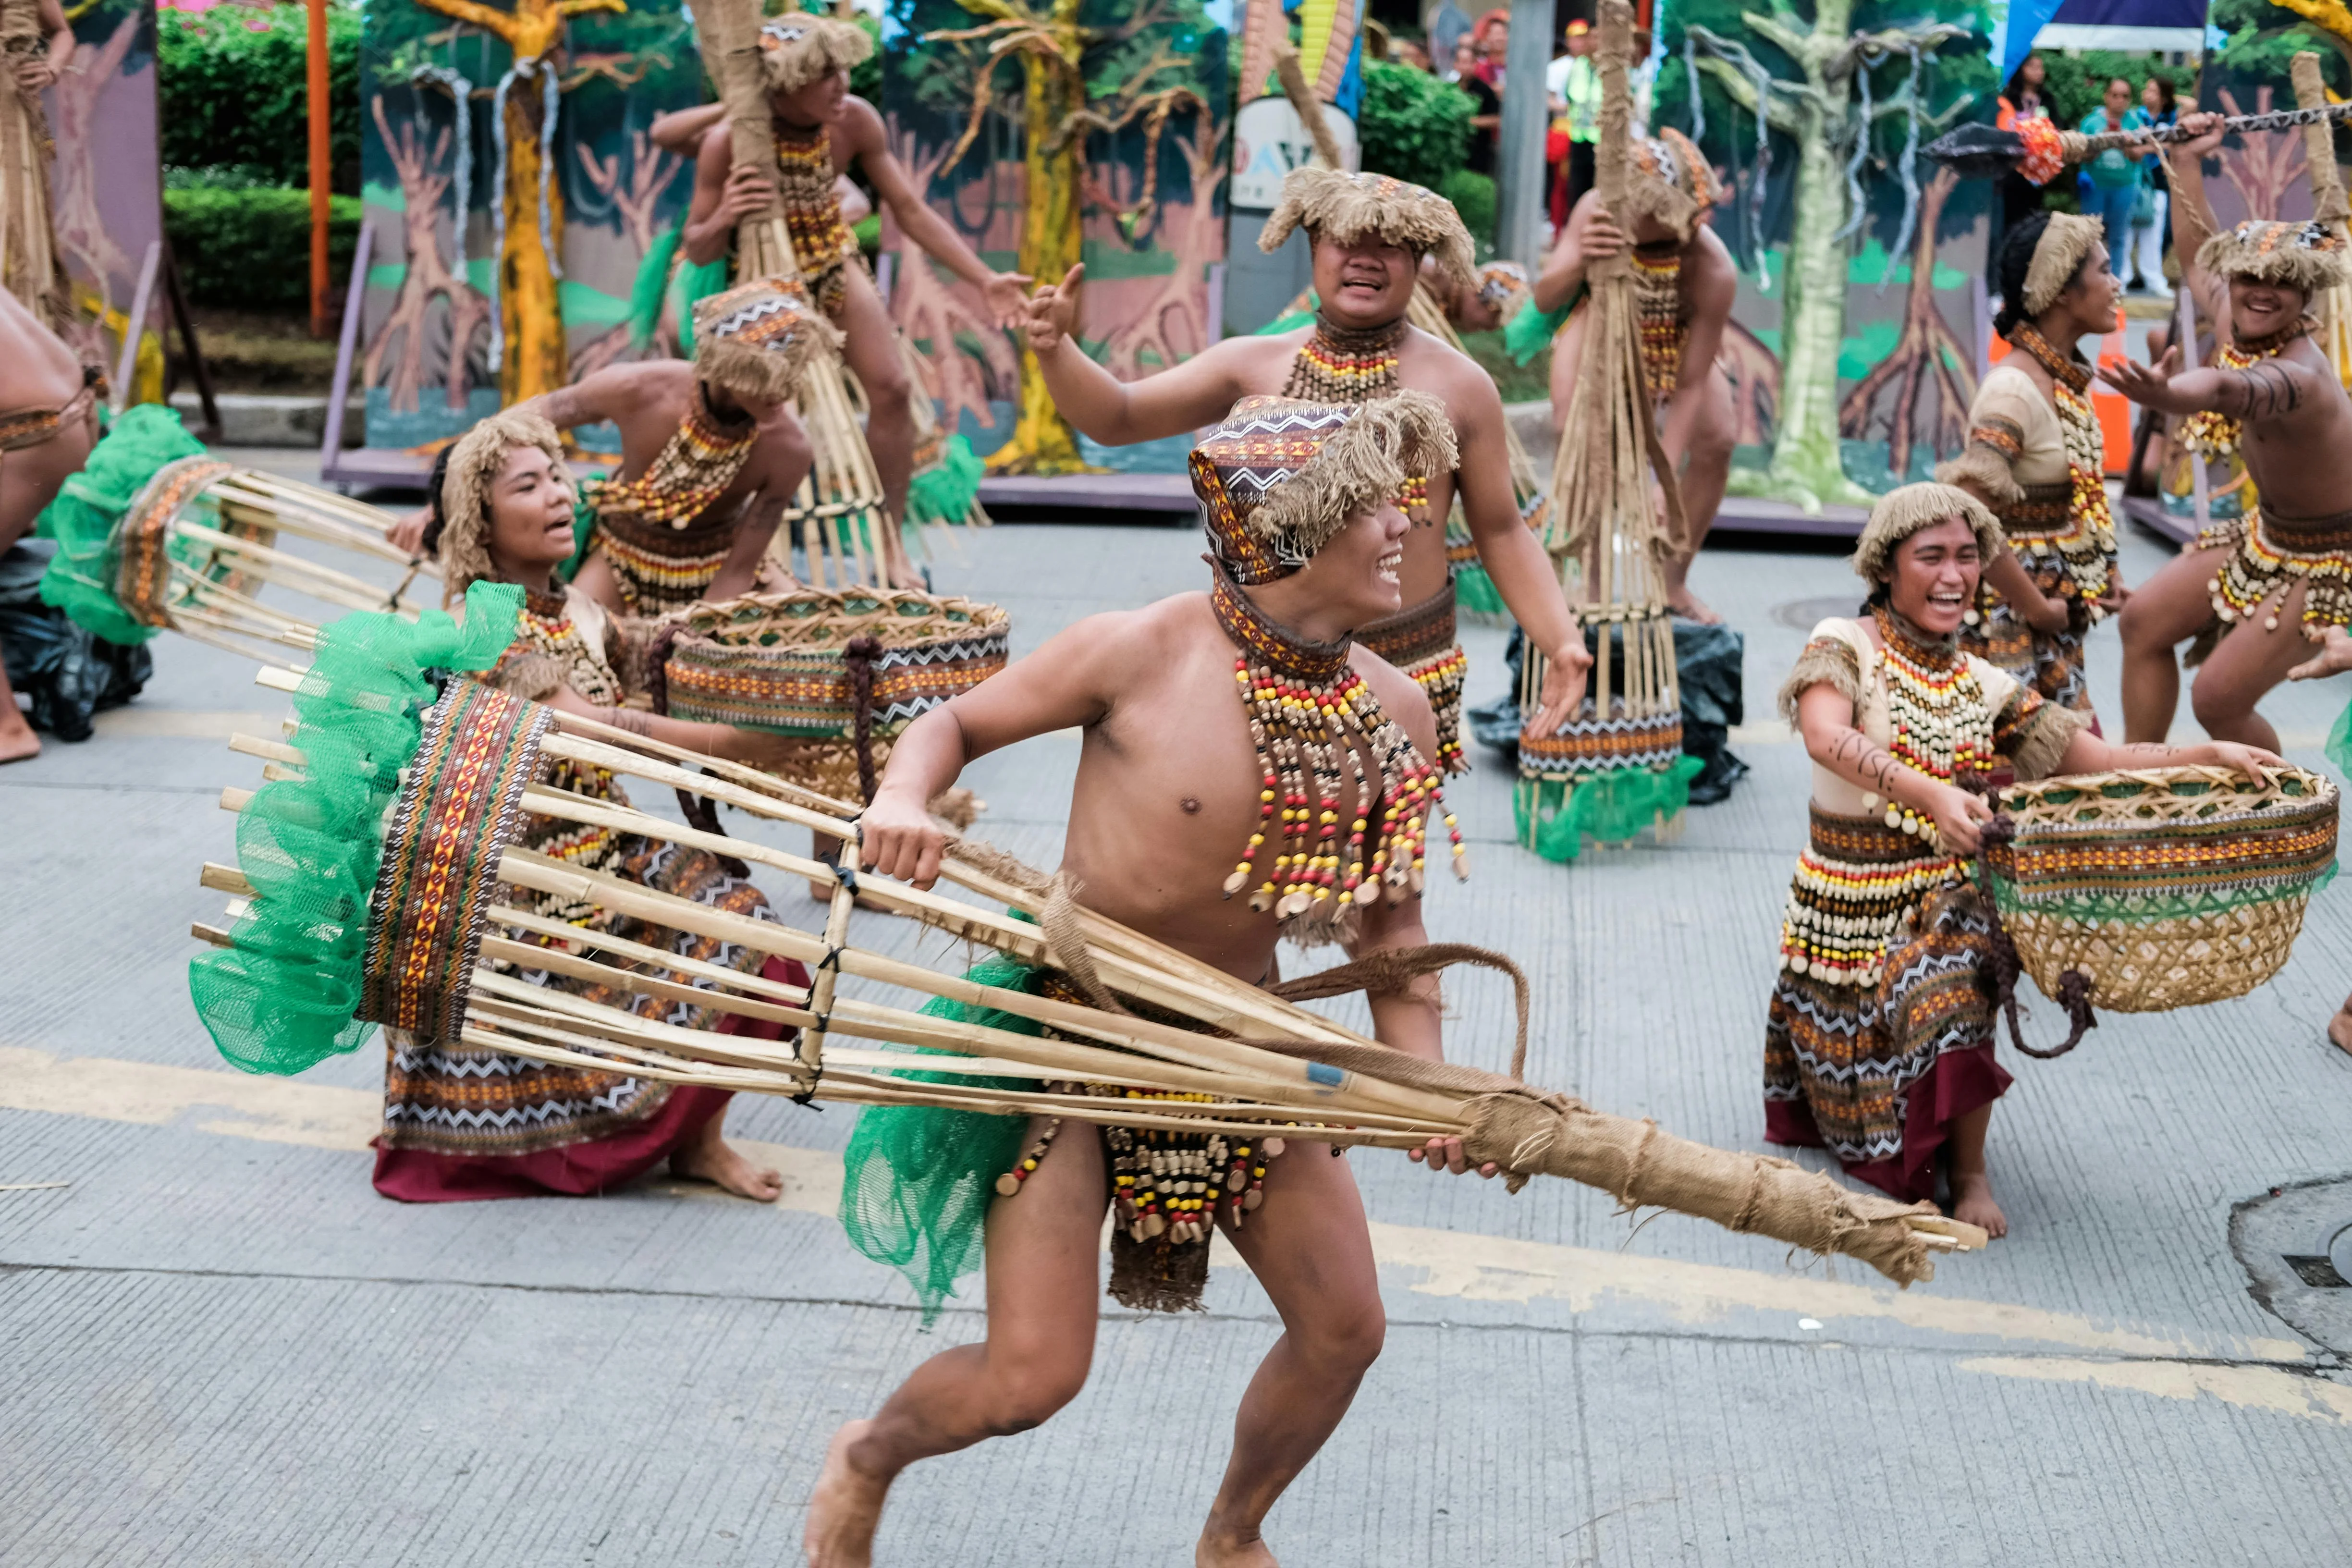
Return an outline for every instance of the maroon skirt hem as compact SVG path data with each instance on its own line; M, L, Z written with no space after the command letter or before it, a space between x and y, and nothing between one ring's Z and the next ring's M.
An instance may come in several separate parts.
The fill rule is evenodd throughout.
M1844 1173L1906 1202L1933 1201L1935 1184L1935 1156L1958 1119L2000 1098L2014 1079L1996 1060L1992 1045L1943 1050L1908 1091L1902 1151L1891 1158L1869 1162L1840 1161ZM1802 1100L1766 1101L1766 1138L1769 1142L1787 1146L1824 1147L1811 1110Z

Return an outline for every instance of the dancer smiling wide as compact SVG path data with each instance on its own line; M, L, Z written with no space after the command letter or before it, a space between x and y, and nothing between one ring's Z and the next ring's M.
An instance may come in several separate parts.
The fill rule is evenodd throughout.
M418 1203L544 1194L591 1195L627 1183L667 1158L671 1173L765 1203L781 1195L780 1173L754 1167L720 1137L728 1093L592 1070L555 1067L451 1040L426 1046L402 1031L387 1030L385 1113L373 1184L386 1196ZM573 494L553 426L536 416L509 410L481 421L450 448L436 479L431 539L453 601L477 580L516 584L525 591L515 639L485 680L519 695L692 751L770 766L791 755L792 742L761 732L662 718L623 706L613 626L594 600L553 575L572 550ZM527 816L515 841L522 847L741 916L766 918L764 896L708 852L544 817ZM520 895L541 914L703 962L743 967L756 959L748 950L542 895ZM615 995L592 986L587 995L672 1024L775 1039L782 1027L648 994ZM609 773L557 761L543 780L551 787L627 805ZM765 960L768 977L804 985L800 966ZM552 973L525 977L569 990L579 984Z
M1212 589L1083 620L979 688L919 718L900 737L862 825L866 865L928 887L945 845L924 804L979 755L1069 727L1085 732L1063 860L1090 908L1254 984L1272 982L1278 939L1344 942L1353 954L1422 945L1419 836L1441 815L1431 708L1414 683L1349 638L1351 629L1396 612L1408 523L1394 503L1409 474L1451 467L1452 431L1434 399L1410 392L1367 405L1334 405L1265 397L1243 400L1191 458L1216 566ZM919 1109L866 1110L845 1158L844 1224L862 1251L906 1269L930 1308L985 1256L987 1340L932 1356L867 1420L849 1422L835 1437L810 1507L806 1550L818 1568L866 1565L887 1488L912 1462L1036 1426L1076 1395L1090 1371L1106 1208L1137 1191L1136 1131ZM1177 1132L1150 1151L1208 1189L1141 1222L1121 1206L1112 1231L1112 1294L1140 1309L1198 1305L1213 1216L1266 1290L1285 1328L1242 1400L1228 1468L1195 1550L1198 1565L1272 1564L1259 1532L1266 1512L1335 1429L1383 1342L1384 1320L1363 1209L1349 1165L1306 1135L1227 1150L1223 1138ZM1381 1043L1433 1060L1443 1056L1437 985L1428 975L1369 998ZM1063 976L999 960L974 979L1055 994ZM1318 826L1297 748L1336 745ZM1333 807L1350 756L1371 795L1344 787L1358 818L1351 837ZM1466 1169L1459 1141L1436 1141L1411 1153L1438 1170ZM1282 792L1309 803L1273 819Z
M2011 1080L1994 1058L1989 924L1971 880L1971 862L1991 807L1966 784L2000 757L2022 779L2139 766L2210 763L2249 773L2284 763L2270 752L2238 743L2116 746L2093 734L2082 714L2058 706L1956 642L1966 613L1977 602L1983 562L2002 546L1999 524L1976 499L1952 485L1917 484L1893 490L1874 505L1852 563L1872 587L1867 617L1822 621L1780 691L1780 710L1799 728L1814 765L1810 847L1799 862L1780 939L1781 973L1771 994L1765 1039L1765 1136L1773 1142L1829 1148L1850 1173L1906 1201L1933 1198L1941 1153L1953 1217L2005 1236L2008 1222L1993 1195L1985 1153L1992 1104Z

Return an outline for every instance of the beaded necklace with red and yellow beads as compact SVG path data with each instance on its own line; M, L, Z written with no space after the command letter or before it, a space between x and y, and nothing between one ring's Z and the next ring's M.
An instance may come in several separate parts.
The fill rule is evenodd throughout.
M1892 727L1889 752L1902 763L1928 777L1947 783L1990 769L1995 760L1991 717L1983 690L1968 659L1951 641L1927 638L1895 612L1882 605L1873 610L1884 640L1879 660ZM1936 835L1935 821L1889 799L1885 824L1925 839Z

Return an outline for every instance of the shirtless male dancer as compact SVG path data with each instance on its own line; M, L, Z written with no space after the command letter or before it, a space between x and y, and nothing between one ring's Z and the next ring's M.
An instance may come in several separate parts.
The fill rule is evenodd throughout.
M2165 413L2189 416L2182 436L2208 450L2241 453L2253 490L2241 517L2215 525L2133 593L2121 613L2124 719L2129 742L2162 742L2169 731L2179 696L2178 644L2216 633L2191 687L2192 712L2210 737L2277 749L2277 732L2254 709L2261 698L2314 654L2310 643L2352 620L2352 510L2347 510L2339 457L2352 448L2352 406L2327 358L2309 339L2311 298L2347 276L2345 240L2316 223L2250 222L2204 239L2184 280L2210 318L2228 327L2214 366L2184 371L2177 344L2153 368L2122 363L2104 374L2126 398ZM2181 122L2192 133L2173 160L2176 206L2210 216L2198 170L2223 136L2219 115L2198 114Z
M1675 616L1712 624L1720 617L1688 590L1687 575L1723 500L1735 444L1733 403L1728 381L1717 363L1737 290L1736 265L1706 220L1718 194L1705 156L1681 133L1667 128L1655 138L1633 138L1626 214L1609 214L1595 189L1580 197L1531 294L1538 310L1570 310L1556 339L1550 370L1554 436L1564 427L1576 385L1590 311L1576 309L1591 264L1617 255L1631 236L1645 379L1659 407L1660 437L1668 462L1679 473L1687 531L1686 546L1664 562L1668 607Z
M10 549L26 532L66 479L81 468L99 436L94 400L102 385L93 372L88 373L73 352L13 293L0 289L0 552ZM40 743L18 703L0 661L0 763L30 759L39 754Z
M1433 719L1416 684L1349 638L1352 628L1396 611L1410 527L1394 502L1408 474L1453 456L1445 412L1428 395L1410 392L1378 403L1339 405L1253 396L1198 445L1191 461L1216 568L1211 590L1084 619L986 683L916 721L900 738L862 825L865 864L929 887L945 846L924 805L973 759L1029 738L1076 726L1085 733L1062 862L1099 912L1254 984L1272 981L1279 937L1318 929L1358 955L1425 942L1411 873L1374 874L1335 923L1328 899L1295 914L1223 891L1257 877L1234 871L1237 850L1273 881L1274 792L1296 707L1250 700L1250 689L1301 689L1359 716L1347 744L1378 787L1400 788L1434 815ZM836 1433L809 1507L807 1560L822 1568L866 1566L888 1486L912 1462L1036 1426L1076 1395L1089 1373L1102 1279L1099 1240L1113 1189L1106 1152L1123 1134L1064 1121L1057 1134L1033 1122L1024 1142L1051 1148L988 1212L985 1227L987 1340L932 1356L870 1417ZM1228 1467L1195 1549L1197 1565L1272 1565L1259 1531L1266 1512L1335 1429L1382 1343L1385 1323L1364 1213L1348 1163L1302 1135L1261 1149L1261 1205L1211 1202L1220 1226L1271 1298L1285 1329L1241 1401ZM1427 978L1370 1000L1381 1042L1433 1060L1442 1057L1437 987ZM859 1158L877 1112L866 1110L852 1141L844 1214L860 1188L936 1179L937 1171L893 1167L880 1182ZM1339 858L1360 863L1390 849L1413 859L1416 807ZM1459 1142L1434 1141L1410 1155L1442 1172L1466 1169ZM1129 1231L1114 1227L1114 1290ZM1207 1237L1184 1242L1204 1278Z
M784 405L815 350L834 331L796 289L761 279L705 299L695 305L695 360L656 360L614 365L516 406L563 429L611 420L620 428L624 462L614 477L581 486L581 504L594 513L594 530L573 584L613 613L648 618L705 599L733 599L751 591L771 536L811 467L812 451L803 426Z
M1444 527L1458 489L1476 552L1514 617L1550 664L1532 727L1547 734L1565 722L1581 698L1591 660L1550 561L1528 526L1515 500L1500 396L1489 374L1466 354L1411 326L1406 318L1423 255L1433 256L1451 289L1472 285L1472 242L1450 203L1423 188L1382 176L1306 167L1290 172L1259 244L1272 251L1297 227L1309 235L1318 314L1315 323L1283 334L1227 338L1179 366L1122 384L1079 349L1073 336L1083 264L1055 286L1040 289L1029 304L1029 340L1056 407L1076 429L1104 445L1130 445L1192 431L1216 421L1242 396L1276 394L1339 403L1384 398L1409 389L1433 395L1446 410L1459 449L1458 468L1409 479L1402 611L1382 625L1355 627L1359 641L1417 679L1437 710L1439 757L1449 772L1462 772L1459 715L1465 661L1456 639Z
M781 198L795 255L813 299L844 333L845 361L865 392L869 412L866 435L890 520L903 522L913 468L915 435L908 406L912 385L896 343L896 331L840 210L835 180L856 167L907 236L958 278L980 289L1001 325L1014 326L1022 318L1028 277L991 270L950 223L929 206L887 144L883 121L871 103L848 92L848 69L871 53L871 38L854 24L802 12L769 19L759 36L774 120L776 159L764 167L734 167L731 129L720 122L703 133L681 249L689 260L704 265L727 253L739 223L764 209L772 195ZM883 531L888 586L922 586L895 528Z

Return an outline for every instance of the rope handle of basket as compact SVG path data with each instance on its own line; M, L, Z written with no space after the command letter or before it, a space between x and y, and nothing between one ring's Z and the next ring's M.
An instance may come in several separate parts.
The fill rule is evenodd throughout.
M2023 972L2022 960L2002 921L1992 889L1990 858L1992 850L2013 841L2017 826L2010 816L1999 812L1980 828L1977 864L1978 894L1990 928L1990 968L1997 1005L2006 1016L2011 1043L2021 1054L2039 1059L2052 1059L2070 1052L2097 1022L2090 999L2090 979L2079 970L2070 967L2060 975L2056 1000L2065 1011L2072 1027L2063 1043L2051 1049L2040 1049L2027 1044L2022 1034L2016 988Z
M684 623L673 620L659 628L648 648L646 658L647 689L653 713L666 717L670 713L667 665L677 640L686 628ZM698 831L719 837L728 837L719 816L715 801L680 787L675 791L680 811L688 826ZM720 866L730 877L749 880L750 867L738 857L719 856Z
M1312 1000L1361 991L1369 996L1401 993L1412 980L1464 963L1504 973L1512 982L1515 994L1516 1033L1509 1071L1510 1079L1522 1083L1528 1040L1531 988L1522 969L1507 955L1472 944L1448 942L1376 951L1345 963L1268 987L1273 995L1286 1001Z

